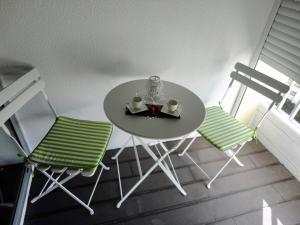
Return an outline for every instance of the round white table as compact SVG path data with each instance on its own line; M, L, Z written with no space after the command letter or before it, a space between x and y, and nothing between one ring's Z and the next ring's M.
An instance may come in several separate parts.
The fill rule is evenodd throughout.
M124 83L112 89L105 98L104 103L104 111L111 122L117 127L130 134L130 138L126 141L122 147L112 159L116 160L118 173L120 191L121 199L117 205L118 209L131 194L156 167L160 167L167 176L179 190L184 195L186 195L180 184L169 154L177 149L184 141L186 136L199 128L205 117L205 106L199 97L186 88L177 84L163 80L163 93L167 101L168 97L177 99L182 108L181 116L180 119L160 118L150 118L125 114L125 104L131 101L134 96L138 93L146 93L147 85L149 81L148 79L143 79L141 80L136 80ZM118 158L130 141L131 139L132 142L140 176L139 180L124 196L123 193ZM138 141L153 159L155 163L147 172L143 174L140 163L136 146L136 140ZM159 156L155 154L142 138L156 139L163 150L163 154L161 154L156 144L155 149L159 152ZM181 138L177 145L171 149L167 149L162 140ZM165 161L167 157L169 164Z

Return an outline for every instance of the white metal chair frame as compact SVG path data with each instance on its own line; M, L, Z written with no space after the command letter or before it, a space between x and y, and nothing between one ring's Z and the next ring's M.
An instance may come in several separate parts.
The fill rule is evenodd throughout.
M3 107L0 112L0 126L23 154L27 157L28 156L26 153L15 139L10 133L4 123L8 120L24 105L36 95L41 92L45 98L55 116L58 117L58 116L54 108L50 102L44 90L45 85L44 81L40 79L40 75L37 69L33 69L24 75L9 86L0 92L0 106L4 106ZM106 166L101 162L101 169L98 176L88 201L85 203L66 188L63 184L72 179L78 175L82 173L83 176L90 176L91 174L86 175L82 168L75 171L66 168L58 169L56 168L44 167L37 165L28 164L32 171L37 170L46 176L48 179L40 192L36 197L31 200L31 203L33 203L50 193L57 188L60 188L76 201L89 211L92 216L94 213L93 209L90 206L91 201L103 171L104 170L109 170L110 168ZM65 178L61 179L61 178L64 173L68 174ZM47 171L52 169L51 174Z
M230 74L231 80L220 102L220 107L235 80L246 86L246 88L250 88L272 100L267 110L260 119L256 126L254 130L256 132L260 127L263 121L274 105L280 103L283 98L282 95L289 91L289 86L278 81L266 75L251 68L240 63L236 63L235 67L236 71L234 71ZM209 190L212 184L215 180L229 164L233 159L239 166L243 167L245 165L240 162L236 156L241 150L247 142L251 141L254 138L252 138L229 149L223 152L230 158L228 160L215 175L211 178L194 160L187 151L197 137L193 137L184 150L178 155L181 156L186 155L209 180L206 186Z

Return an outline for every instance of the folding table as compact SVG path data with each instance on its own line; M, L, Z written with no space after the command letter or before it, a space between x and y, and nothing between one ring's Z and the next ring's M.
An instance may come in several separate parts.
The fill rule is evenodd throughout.
M182 111L180 119L160 118L154 118L129 115L125 115L125 104L129 102L137 93L141 94L147 92L147 79L137 80L124 83L112 89L107 95L104 101L104 110L109 120L117 127L129 134L129 138L113 158L116 162L117 167L121 200L117 203L117 209L151 173L157 167L161 168L164 173L183 195L187 195L181 186L172 162L169 154L173 152L184 142L186 136L199 128L205 117L205 108L203 103L199 97L186 88L177 84L163 80L163 91L166 101L170 98L176 98L181 105ZM124 150L131 140L136 159L140 180L125 194L123 194L119 163L118 159L120 155ZM143 146L143 148L155 162L151 168L147 172L143 173L138 154L136 140ZM175 147L168 149L162 141L181 138ZM153 145L158 152L156 155L143 138L155 140L157 144ZM163 149L162 155L158 149L158 145Z

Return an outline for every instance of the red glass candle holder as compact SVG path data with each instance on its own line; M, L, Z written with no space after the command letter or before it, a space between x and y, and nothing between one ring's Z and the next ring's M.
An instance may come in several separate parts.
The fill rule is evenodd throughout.
M146 106L147 106L149 111L149 115L150 117L154 117L158 115L161 110L162 106L160 105L147 104Z

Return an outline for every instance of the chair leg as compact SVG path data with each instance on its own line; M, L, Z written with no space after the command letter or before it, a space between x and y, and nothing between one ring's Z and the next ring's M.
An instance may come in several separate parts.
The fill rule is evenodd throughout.
M48 178L45 184L41 190L39 194L39 195L42 194L50 181L50 179ZM51 175L52 177L54 174L54 172L52 172Z
M121 197L122 200L123 197L123 192L121 179L121 175L119 166L119 162L118 158L122 152L123 152L130 141L130 140L134 140L133 139L131 135L123 145L119 151L111 158L114 160L116 160L117 169L118 177L119 189ZM133 144L135 144L134 142Z
M114 160L116 160L120 154L124 151L127 145L131 139L132 136L130 136L126 142L125 142L121 148L112 158Z
M196 163L192 157L187 153L186 154L186 155L199 169L209 180L211 179L209 175L197 164L199 163Z
M244 167L244 165L236 156L233 158L237 164L241 167Z
M231 150L226 151L225 154L230 157L228 161L225 164L211 180L209 176L196 162L195 162L189 154L187 154L187 151L197 137L194 137L186 147L178 156L183 156L185 153L191 161L197 166L206 177L210 179L209 183L206 185L209 190L211 187L211 185L214 181L222 172L232 160L236 160L235 161L239 166L243 167L244 165L244 164L240 162L238 158L236 156L243 147L244 146L246 142L241 144L240 146L235 152Z
M192 138L192 139L186 147L182 152L177 155L180 156L180 157L184 155L189 148L196 139L198 137L196 137Z
M55 183L54 187L57 186L67 193L67 194L80 204L89 211L92 216L94 213L93 209L91 208L85 203L77 197L71 192L66 188L59 182L48 174L48 173L44 171L39 171L41 172L48 178L53 182Z
M196 137L192 138L192 139L182 152L177 155L180 156L180 157L184 155L186 155L199 169L208 179L211 179L209 175L199 166L187 152L187 151L196 139L198 137Z
M234 158L240 151L243 147L245 143L244 143L242 144L241 144L237 151L233 154L230 158L218 172L210 181L206 186L209 190L211 187L211 185L214 181L222 172Z
M100 162L100 164L104 170L110 170L110 167L106 166L104 163Z
M103 169L108 170L111 168L107 167L101 162L101 164L102 166L96 181L94 186L92 192L88 201L88 204L87 205L89 206L92 199L97 186L103 171Z
M100 165L101 165L101 169L98 176L90 196L87 204L86 204L69 191L63 186L61 185L63 184L70 180L82 172L82 170L79 170L75 173L70 175L59 182L60 177L64 171L57 177L55 179L53 176L53 171L51 175L44 171L38 170L41 172L45 175L48 179L42 190L39 194L39 195L32 199L31 203L37 202L36 201L45 196L54 190L59 187L63 190L74 199L86 208L90 213L92 216L95 212L89 207L99 181L102 174L103 170L109 170L110 168L105 165L101 162ZM50 180L52 182L46 190L45 189Z
M224 152L229 158L236 153L234 151L230 149L231 150L228 150ZM244 167L244 165L235 155L233 158L236 163L241 167Z
M31 203L35 203L35 202L48 194L60 186L56 183L60 183L57 180L47 173L46 174L48 175L44 175L55 184L50 187L48 187L45 191L41 193L31 200ZM70 175L62 180L60 182L61 185L65 183L70 180L82 172L81 171L80 169L79 171L71 175ZM44 174L45 172L40 170L38 170Z

